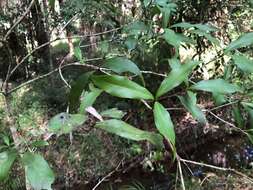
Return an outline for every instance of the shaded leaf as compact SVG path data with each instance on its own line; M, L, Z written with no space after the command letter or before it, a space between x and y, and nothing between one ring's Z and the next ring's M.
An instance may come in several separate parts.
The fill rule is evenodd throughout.
M195 66L199 64L199 62L195 61L191 61L186 63L181 65L182 66L173 67L171 72L169 73L168 77L165 78L161 84L158 90L157 89L156 98L157 98L161 96L174 88L178 86L184 81L188 78L188 76L191 72Z
M246 56L242 55L233 55L233 57L232 57L234 61L235 64L243 71L247 73L252 73L253 71L253 60L247 58Z
M57 114L57 115L50 119L48 126L49 132L51 132L58 135L70 133L72 130L81 125L86 121L87 117L87 116L79 114L73 114L63 113L59 113L61 114Z
M31 145L33 147L42 147L47 146L50 144L46 141L42 140L37 140L39 141L32 142Z
M79 48L81 47L76 47L74 50L74 54L75 56L78 60L79 61L82 63L84 63L84 62L81 49Z
M135 99L154 99L153 95L145 88L134 82L129 80L125 77L120 76L116 75L101 75L99 76L92 76L91 78L95 85L112 95L117 97Z
M168 140L172 143L173 146L175 146L175 137L174 126L171 120L169 112L158 102L155 102L154 106L154 110L153 111L155 123L156 127L161 134Z
M17 156L17 152L15 151L4 151L6 152L1 152L0 155L0 181L3 181L8 175L12 165L15 160Z
M113 109L109 109L104 111L100 113L103 117L118 119L122 119L125 114L123 111L119 110L116 108L111 108Z
M181 34L175 33L173 30L169 29L165 29L164 32L163 37L167 43L177 48L179 48L180 45L184 42L191 43L192 41L187 37Z
M132 22L132 23L128 25L124 28L126 33L129 35L139 35L148 31L149 27L143 22L139 21L136 21Z
M161 148L163 147L163 144L162 137L158 134L151 132L144 131L134 127L120 120L112 119L110 120L104 121L102 122L98 122L95 127L102 129L106 131L128 139L138 141L146 140L157 146Z
M216 27L206 24L193 24L186 22L180 22L182 23L178 23L171 26L171 28L178 27L184 28L187 29L192 28L196 28L202 31L207 32L214 32L218 30Z
M227 102L227 99L225 95L223 94L216 93L212 93L214 101L215 101L215 105L219 106L220 105L221 105Z
M214 93L223 94L228 94L238 92L241 90L239 87L233 84L231 84L226 81L222 79L214 79L212 80L203 80L195 84L191 87L191 89L198 90L200 90Z
M89 81L90 76L94 73L92 72L87 72L89 73L82 74L74 83L71 87L71 89L69 95L69 101L70 111L76 110L80 102L80 97L83 91L87 85Z
M120 74L124 72L130 72L137 75L141 75L141 73L139 69L136 65L135 63L134 63L130 60L126 58L120 57L114 57L116 58L107 59L105 64L103 66L106 68L108 68L117 73Z
M52 189L51 186L55 179L54 173L53 172L46 161L44 159L41 155L30 153L25 153L22 158L22 161L25 167L26 178L27 178L32 187L36 190L50 190Z
M233 106L232 113L234 119L236 123L237 127L242 128L243 128L245 124L244 125L244 120L243 116L239 107L239 105L235 105L237 106Z
M226 52L236 49L251 45L253 42L253 32L249 32L251 33L247 33L240 36L237 40L233 41L226 47L225 52Z
M132 36L131 36L127 38L124 43L128 50L131 51L135 49L137 45L138 42L137 39Z
M183 97L182 96L178 96L178 98L179 98L181 102L187 110L191 113L193 117L199 121L200 123L205 124L207 121L205 116L201 109L197 106L197 101L196 94L192 93L194 92L188 91L187 92L187 96Z

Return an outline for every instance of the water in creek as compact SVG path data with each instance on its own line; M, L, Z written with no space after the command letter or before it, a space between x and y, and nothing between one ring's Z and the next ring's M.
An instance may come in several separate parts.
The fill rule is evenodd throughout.
M242 167L251 167L251 162L253 162L253 146L248 143L247 140L242 138L243 137L232 135L234 136L228 136L218 141L210 142L201 146L190 152L187 152L181 156L187 159L214 165L222 167L229 167L239 169ZM165 172L152 172L149 170L145 170L141 166L132 169L125 174L117 173L116 175L112 175L108 180L100 184L96 190L152 190L166 190L175 189L174 185L175 183L176 168L175 166L171 168ZM195 177L199 177L206 170L211 170L208 168L204 168L199 166L189 165L191 172L185 167L183 168L185 177L188 176L195 175ZM82 190L89 190L93 188L98 182L94 182L93 184L85 185L80 185L75 189ZM163 162L165 167L167 162Z

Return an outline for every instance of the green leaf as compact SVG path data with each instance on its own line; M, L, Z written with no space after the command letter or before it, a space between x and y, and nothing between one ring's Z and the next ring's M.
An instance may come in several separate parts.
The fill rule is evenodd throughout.
M101 50L101 53L105 53L104 54L109 52L109 46L110 48L109 43L108 41L103 41L99 43L99 47L98 48L100 52Z
M84 62L81 49L79 48L81 47L76 47L74 50L74 54L75 56L78 60L79 61L82 63L84 63Z
M171 120L169 112L158 102L155 102L154 109L153 111L155 123L156 127L161 134L168 140L172 143L173 146L175 146L175 137L174 126Z
M227 99L225 95L223 94L216 93L212 93L213 98L215 102L215 105L219 106L227 102Z
M99 114L103 117L118 119L122 119L125 114L123 111L119 110L116 108L111 108L113 109L109 109L104 111Z
M182 23L178 23L171 26L171 28L178 27L184 28L187 29L192 28L196 28L202 31L207 32L214 32L218 30L216 27L206 24L193 24L186 22L180 22Z
M192 42L189 38L181 34L175 33L173 30L169 29L165 29L164 32L163 37L166 41L169 44L177 48L179 48L182 43L185 42L189 43Z
M139 21L135 21L125 27L124 30L128 35L135 35L137 36L143 33L146 33L147 32L149 28L144 22Z
M16 151L7 151L0 153L0 181L3 181L8 175L12 165L15 160L17 156L17 155Z
M235 105L237 106L233 106L232 113L232 114L237 125L237 127L242 128L243 128L245 124L244 125L244 120L243 116L239 107L239 105Z
M114 57L116 58L107 59L105 65L104 63L103 67L108 68L117 73L120 74L124 72L130 72L137 75L141 75L141 73L139 69L136 65L135 63L134 63L130 60L126 58L120 57Z
M123 98L138 99L149 99L153 100L154 98L152 94L145 88L136 83L129 80L125 77L120 76L116 75L102 75L98 76L92 76L91 78L94 84L108 93L114 96Z
M237 86L233 84L231 84L226 81L222 79L214 79L212 80L203 80L197 83L191 87L191 89L198 90L200 90L214 93L223 94L229 94L241 91L241 89Z
M55 0L49 0L49 6L53 11L55 8Z
M2 137L4 143L8 146L10 146L10 140L8 136L4 134L0 134L0 137Z
M202 36L206 38L208 40L214 44L218 46L219 44L220 46L220 44L219 40L218 40L210 35L210 34L205 32L201 30L191 30L190 32L199 35L197 36Z
M72 130L81 125L86 121L87 117L86 115L76 114L60 113L53 117L49 122L48 126L49 132L51 132L58 135L70 133Z
M127 139L138 141L146 140L157 146L161 148L163 147L163 143L162 138L159 134L151 132L144 131L134 127L120 120L112 119L111 120L107 120L102 122L98 122L95 127L102 129L110 133L112 133Z
M226 52L236 49L244 47L251 45L252 45L253 41L253 32L249 32L251 33L247 33L240 36L237 40L233 41L226 47L225 52Z
M253 71L253 60L250 59L243 55L233 55L233 57L232 57L234 61L234 62L237 66L238 67L243 71L247 73L252 73Z
M41 155L30 153L25 153L22 158L22 161L25 167L25 173L26 177L31 185L35 190L50 190L52 189L51 186L55 179L54 173L53 172L46 161L44 159Z
M124 43L128 50L131 51L135 49L138 43L137 39L133 36L131 36L127 38L126 39Z
M241 103L246 111L248 112L249 121L251 129L253 126L253 104L251 103L245 102L241 102Z
M92 72L87 72L89 73L82 74L75 82L71 87L71 89L69 95L69 102L70 110L71 112L75 110L78 106L80 102L80 97L84 89L87 85L89 81L90 76L94 73Z
M176 12L177 5L168 0L156 0L155 3L159 9L163 16L163 28L166 28L169 22L170 16L171 18L172 13Z
M46 141L42 140L37 140L39 141L32 142L31 145L33 147L42 147L47 146L50 144Z
M89 92L85 92L83 96L81 98L81 103L79 111L79 113L83 114L85 113L85 109L88 107L92 106L94 102L95 102L97 98L102 92L103 91L94 87L91 87L91 91Z
M151 0L143 0L143 3L145 7L148 7L151 2Z
M206 118L204 114L201 110L197 105L197 101L196 94L192 93L194 92L188 91L187 92L187 96L183 97L182 96L178 96L178 98L179 98L181 102L187 110L191 113L193 117L199 121L200 123L205 124L207 122Z
M157 89L156 98L157 98L161 96L174 88L178 86L184 81L186 80L191 72L195 66L199 64L199 62L195 61L191 61L189 62L188 62L179 66L172 68L172 70L169 74L168 77L165 78L161 84L158 90Z

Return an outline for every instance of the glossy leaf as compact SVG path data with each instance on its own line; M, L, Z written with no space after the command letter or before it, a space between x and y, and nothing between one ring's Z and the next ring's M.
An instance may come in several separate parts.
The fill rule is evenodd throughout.
M91 91L89 92L85 92L83 96L81 98L81 102L80 106L79 113L83 114L85 113L85 109L90 106L92 106L94 102L95 102L97 98L102 92L103 91L94 87L91 87Z
M122 119L125 114L123 111L119 110L116 108L111 108L113 109L109 109L104 111L100 113L101 115L101 116L109 118L120 119Z
M155 123L156 127L161 134L168 140L172 143L173 146L175 146L175 137L174 126L170 117L170 115L168 111L158 102L155 102L154 106L154 110L153 111Z
M247 33L240 36L237 40L233 41L226 47L225 52L226 52L236 49L244 47L251 45L252 45L253 41L253 32L249 32L251 33Z
M214 79L212 80L203 80L197 83L191 87L191 89L198 90L200 90L214 93L223 94L228 94L238 92L241 90L239 87L233 84L231 84L226 81L222 79Z
M99 76L92 76L92 78L91 78L95 85L112 95L117 97L135 99L154 99L153 95L145 88L136 83L132 81L131 81L125 77L120 76L116 75L101 75Z
M87 72L89 73L82 74L74 83L71 87L71 89L69 95L69 101L70 111L76 110L80 102L80 97L83 91L87 85L89 81L90 76L94 73L92 72Z
M192 93L194 92L188 91L187 92L187 96L183 97L181 96L177 97L179 98L181 102L187 110L191 113L193 117L199 121L200 123L205 124L207 121L205 116L201 109L197 106L197 101L196 94Z
M0 155L0 181L3 181L8 175L12 165L15 160L17 156L17 155L16 151L4 151L6 152L1 152Z
M72 130L81 125L86 121L87 117L87 116L80 114L76 114L60 113L53 117L49 122L48 126L49 132L51 132L58 135L70 133Z
M174 88L178 86L184 81L186 80L193 69L199 62L194 61L190 61L180 66L174 67L167 77L164 79L156 93L156 98L160 97L161 96Z
M243 55L233 55L233 57L232 57L234 61L235 64L243 71L247 73L252 73L253 71L253 60L250 59Z
M51 186L55 179L54 173L53 172L46 161L44 159L41 155L30 153L25 153L22 158L22 161L25 167L25 171L26 177L31 185L35 190L50 190L52 189Z
M144 131L134 127L120 120L112 119L110 120L109 120L97 123L95 127L102 129L110 133L112 133L127 139L138 141L146 140L157 146L161 148L163 147L162 137L158 134L151 132Z
M134 63L130 60L126 58L120 57L114 57L116 58L107 59L105 64L103 66L106 68L108 68L117 73L120 74L124 72L130 72L137 75L141 75L141 73L139 69L136 65L135 63Z

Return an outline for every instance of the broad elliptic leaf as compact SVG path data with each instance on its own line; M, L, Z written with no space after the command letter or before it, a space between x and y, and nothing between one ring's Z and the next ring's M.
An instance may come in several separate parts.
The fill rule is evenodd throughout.
M172 143L173 146L175 146L175 135L174 126L171 119L169 112L158 102L155 102L154 107L154 111L153 109L155 123L156 127L161 134L168 140Z
M157 146L157 147L162 148L163 146L162 136L156 133L141 130L130 125L125 122L121 121L122 120L110 119L112 120L107 120L102 122L98 122L95 126L96 127L104 130L110 133L112 133L127 139L138 141L146 140Z
M225 52L226 52L236 49L248 46L253 44L253 32L249 32L251 33L247 33L242 35L237 39L234 41L233 41L226 47Z
M136 65L135 63L134 63L130 60L126 58L122 57L114 57L116 58L107 59L103 67L108 68L117 73L120 74L124 72L130 72L137 75L141 75L141 73L139 69Z
M219 106L227 102L227 98L224 94L216 93L212 93L213 98L216 106Z
M238 67L243 71L247 73L252 73L253 71L253 60L250 59L243 55L233 55L233 57L232 57L234 61L234 62L237 66Z
M0 181L3 181L8 175L12 165L15 160L17 156L17 152L13 150L9 151L1 152L0 155Z
M102 92L103 91L94 87L91 87L90 90L92 91L88 92L85 92L84 95L81 96L81 102L79 112L80 114L84 114L85 113L85 109L88 107L92 106L94 102L95 102L97 98Z
M94 73L92 72L87 72L89 73L82 74L74 83L71 87L71 89L69 95L69 101L70 111L77 109L80 102L80 97L84 89L87 85L89 81L90 76Z
M178 86L184 81L186 80L193 69L199 62L195 61L191 61L181 65L180 67L178 66L173 67L172 71L169 74L163 81L160 86L158 90L157 89L156 98L157 98L161 96L174 88Z
M25 174L28 181L33 188L33 189L38 190L50 190L52 189L51 186L55 179L54 173L53 172L44 158L40 155L27 152L27 153L24 154L22 158L22 161L25 167Z
M187 96L183 97L182 96L178 96L178 98L179 98L181 102L187 110L191 113L193 117L199 121L200 123L205 124L207 121L205 116L201 109L197 106L197 103L196 94L192 93L194 92L188 91L187 92Z
M191 89L198 90L200 90L214 93L225 94L229 94L241 91L241 89L237 86L226 81L222 79L214 79L212 80L203 80L195 84L191 87Z
M95 76L95 75L91 77L91 78L94 84L108 93L114 96L123 98L136 99L149 99L153 100L154 98L152 94L145 88L134 82L124 77L116 75L103 75Z
M171 28L177 27L186 28L184 29L196 28L202 31L207 32L214 32L218 30L216 27L206 24L193 24L186 22L180 22L182 23L178 23L171 26Z
M119 110L116 108L111 108L113 109L109 109L104 111L99 114L104 117L118 119L122 119L125 114L123 111Z
M164 32L163 37L167 43L177 48L179 48L182 43L184 42L188 42L188 43L192 41L187 37L181 34L175 33L173 30L169 29L165 29Z
M77 127L81 125L86 121L87 117L86 115L78 114L72 114L64 113L60 113L53 117L49 122L48 126L49 132L53 133L58 135L65 134L69 133Z

